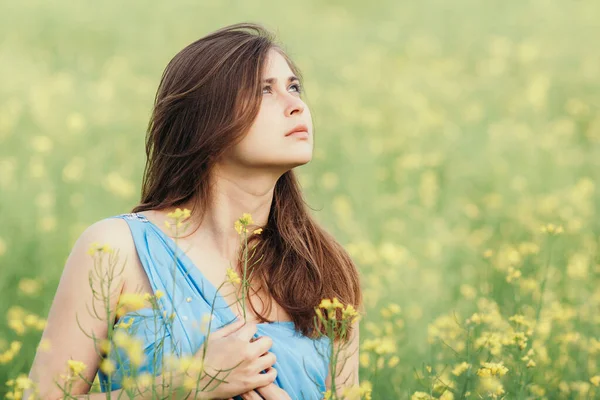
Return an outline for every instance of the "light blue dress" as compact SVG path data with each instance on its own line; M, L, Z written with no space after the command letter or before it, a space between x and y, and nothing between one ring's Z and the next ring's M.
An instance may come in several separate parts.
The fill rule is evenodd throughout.
M158 301L160 309L170 315L174 304L175 318L171 324L164 324L162 315L151 308L146 308L125 314L117 322L133 322L128 330L130 334L142 340L145 358L137 373L147 372L158 375L162 368L162 355L174 354L178 356L194 354L199 350L206 337L200 331L204 314L210 314L214 302L213 319L210 332L238 319L217 289L201 272L169 236L140 213L129 213L108 217L124 219L129 225L138 255L154 292L160 289L164 294ZM277 371L276 384L290 395L291 399L321 400L326 389L325 382L328 372L331 341L325 335L315 340L296 332L294 323L289 321L257 324L257 332L253 337L268 336L274 341L270 351L277 355L274 367ZM123 377L131 373L131 364L122 350L112 350L108 356L118 367L111 376L110 387L107 376L99 369L98 374L102 392L121 388ZM156 346L163 340L163 346ZM119 260L120 266L125 260Z

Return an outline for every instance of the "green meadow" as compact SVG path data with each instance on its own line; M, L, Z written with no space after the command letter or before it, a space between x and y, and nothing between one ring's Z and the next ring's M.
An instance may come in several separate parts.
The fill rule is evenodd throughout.
M3 4L0 25L0 396L13 390L4 383L29 370L64 263L75 240L86 227L101 219L129 211L138 201L145 158L145 131L160 76L170 59L187 44L222 26L244 21L261 23L273 31L303 72L306 101L311 110L316 135L313 161L296 169L316 218L346 247L361 271L366 311L361 320L360 379L372 387L372 399L600 399L600 194L600 55L598 51L600 3L592 1L391 1L308 1L296 3L258 1L86 2L24 1Z

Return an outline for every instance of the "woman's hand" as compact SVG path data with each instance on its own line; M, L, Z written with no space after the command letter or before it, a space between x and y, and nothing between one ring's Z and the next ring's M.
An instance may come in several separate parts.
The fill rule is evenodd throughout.
M291 399L288 393L273 383L257 388L254 390L241 394L242 399L247 400L291 400ZM227 400L234 400L231 398Z
M242 393L250 392L254 389L271 384L277 376L277 372L272 366L276 360L275 355L268 351L272 345L272 340L267 335L250 342L257 329L256 323L239 320L211 333L208 339L196 354L195 357L202 357L205 345L207 349L204 365L207 373L216 377L202 393L209 394L212 398L227 399ZM201 379L199 390L212 380L210 376L206 376ZM218 378L227 382L217 382ZM260 372L267 369L266 373Z

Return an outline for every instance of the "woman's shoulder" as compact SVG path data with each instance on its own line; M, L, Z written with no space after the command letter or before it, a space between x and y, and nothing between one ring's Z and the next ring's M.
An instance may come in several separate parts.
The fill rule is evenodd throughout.
M126 243L133 245L133 240L131 236L130 229L125 219L127 214L117 214L119 215L110 216L96 221L87 226L81 234L78 240L97 242L101 244L108 244L112 243L122 245Z
M117 265L116 269L120 271L123 275L125 286L129 286L131 281L138 282L142 266L137 251L131 228L127 220L136 218L136 214L122 214L112 215L98 220L88 225L80 235L73 247L72 253L89 257L94 253L95 249L102 251L110 251ZM128 291L125 287L123 290ZM104 264L108 264L105 260Z
M91 223L85 228L76 241L73 247L73 252L93 254L93 248L99 248L110 249L112 254L117 250L119 259L127 258L128 260L135 259L137 254L130 227L124 217L126 214L121 214L103 218Z

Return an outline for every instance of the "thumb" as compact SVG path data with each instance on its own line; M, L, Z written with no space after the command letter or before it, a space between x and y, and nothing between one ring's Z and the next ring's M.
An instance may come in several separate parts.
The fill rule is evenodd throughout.
M271 383L265 386L256 388L257 391L266 399L290 400L291 400L287 392L280 388L274 383Z

